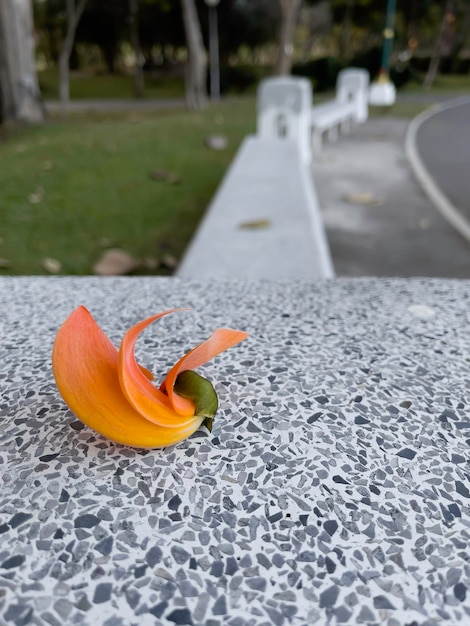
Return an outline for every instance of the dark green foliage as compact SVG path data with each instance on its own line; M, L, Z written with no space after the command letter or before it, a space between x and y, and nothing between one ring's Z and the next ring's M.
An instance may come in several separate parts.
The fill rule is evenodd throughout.
M440 68L440 73L444 75L454 74L463 75L467 75L470 71L470 58L462 58L458 59L454 67L453 59L448 56L441 59ZM411 68L416 72L425 73L429 66L431 60L430 56L421 56L419 57L413 57L410 61Z
M248 90L258 83L260 79L264 77L262 68L256 66L236 65L238 66L223 65L220 69L220 75L221 93L241 93Z
M337 76L342 67L338 60L332 57L323 57L306 63L294 65L292 72L294 75L306 77L311 79L313 83L314 92L320 92L334 89L336 82Z
M350 62L350 66L355 67L363 68L368 70L372 81L377 76L381 68L382 56L382 47L374 47L359 53L352 58Z
M98 45L102 51L105 59L108 71L112 73L115 71L117 58L120 44L123 40L128 39L128 0L114 0L110 3L109 0L94 0L88 3L78 26L76 36L76 42L92 43Z

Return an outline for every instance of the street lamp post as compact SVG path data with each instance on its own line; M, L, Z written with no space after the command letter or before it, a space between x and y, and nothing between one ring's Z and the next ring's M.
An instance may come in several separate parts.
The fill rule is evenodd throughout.
M384 32L384 41L383 46L381 68L377 80L371 84L369 95L369 103L373 105L382 106L389 106L394 104L396 100L396 90L394 85L390 80L389 76L390 64L390 59L392 51L394 34L394 21L396 0L387 0L386 26Z
M209 9L209 43L210 65L210 94L212 102L220 99L220 79L219 56L218 26L217 11L217 6L221 0L204 0Z

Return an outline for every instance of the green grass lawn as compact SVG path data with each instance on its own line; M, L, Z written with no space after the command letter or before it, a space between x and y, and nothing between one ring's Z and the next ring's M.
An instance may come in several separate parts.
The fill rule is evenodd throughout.
M242 139L255 128L255 102L251 99L221 104L196 115L184 112L132 113L110 116L70 116L68 122L52 121L40 127L12 132L0 142L0 258L9 261L9 266L0 260L0 274L46 274L42 266L45 257L59 260L65 274L89 274L106 245L112 244L121 247L140 259L147 257L161 258L165 253L180 257ZM230 147L223 151L211 151L203 143L210 133L227 135ZM181 184L155 181L148 175L156 168L165 168L181 177Z
M422 82L411 81L404 86L401 90L404 93L431 93L436 95L449 93L454 94L470 94L470 75L438 75L431 89L424 89L422 86ZM422 78L424 79L424 74Z
M70 96L72 100L87 99L121 99L134 98L132 77L117 73L113 74L88 72L84 73L76 72L71 72L70 79ZM184 98L184 81L182 77L172 76L166 76L158 79L145 76L144 98ZM57 69L47 69L38 73L38 77L42 96L46 100L58 100L58 88L59 78Z

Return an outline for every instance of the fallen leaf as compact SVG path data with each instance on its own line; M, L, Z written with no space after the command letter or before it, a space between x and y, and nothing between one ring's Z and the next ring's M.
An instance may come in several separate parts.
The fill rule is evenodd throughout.
M54 166L53 162L48 160L42 163L41 169L45 171L47 171L51 170Z
M60 273L62 269L62 265L60 261L56 259L48 257L44 258L42 262L42 266L48 273L52 274L56 274Z
M18 144L20 145L16 146L15 151L17 153L22 153L26 151L27 150L27 146L23 144Z
M153 170L149 175L150 179L162 182L166 182L172 185L181 184L181 178L174 172L172 172L163 168L158 167Z
M205 142L206 147L217 151L226 149L228 145L228 140L226 136L222 135L213 135L206 137Z
M249 221L238 224L240 229L254 230L259 229L263 229L267 228L271 226L271 224L270 220L266 219L261 219L259 220Z
M37 187L34 192L29 195L28 197L28 201L32 204L37 204L41 202L44 196L44 189L41 187Z
M11 261L7 259L3 258L0 258L0 269L6 269L10 267L11 265Z
M351 193L344 196L344 200L350 204L370 206L381 206L384 204L384 200L377 197L373 194L369 192L358 192L354 193Z
M162 257L160 261L160 266L166 269L172 270L176 269L176 268L178 264L178 259L174 256L171 254L167 253L162 256Z
M145 257L143 261L143 266L147 269L153 271L157 269L159 265L159 261L157 258L153 257Z
M119 242L115 239L110 237L102 237L99 242L100 247L105 248L117 247Z
M105 251L100 259L94 266L94 272L96 275L107 276L116 276L129 274L134 271L139 267L139 262L127 252L121 249L113 248Z

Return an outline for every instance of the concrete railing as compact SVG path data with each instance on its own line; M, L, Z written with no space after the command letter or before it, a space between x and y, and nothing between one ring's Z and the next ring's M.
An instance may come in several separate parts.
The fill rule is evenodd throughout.
M332 277L334 272L309 165L305 162L295 141L276 138L248 137L242 144L182 261L177 275L183 277L291 279L313 277Z
M348 130L355 124L366 121L368 116L368 95L369 75L366 70L358 68L349 68L341 71L338 76L335 99L329 101L313 107L311 114L312 142L312 152L320 152L322 145L323 134L327 131L329 139L336 139L340 130Z
M312 93L310 81L289 77L264 81L259 87L257 136L245 139L228 171L180 265L178 276L193 277L289 279L304 277L332 277L334 272L310 168L311 161L310 124Z

